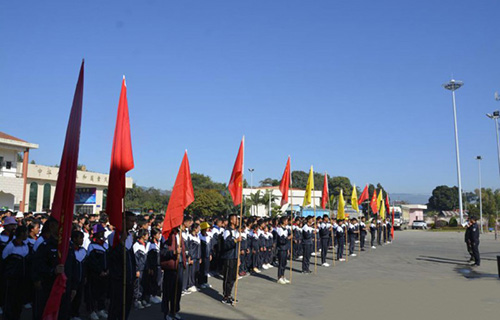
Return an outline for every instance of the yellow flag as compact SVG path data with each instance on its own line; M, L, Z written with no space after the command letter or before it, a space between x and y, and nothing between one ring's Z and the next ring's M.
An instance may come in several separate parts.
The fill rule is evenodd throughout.
M357 212L359 212L358 203L357 192L356 187L354 184L353 187L351 198L351 204L353 209Z
M377 208L380 213L381 204L382 205L384 201L383 200L383 190L381 189L378 195L377 200Z
M309 175L307 183L305 195L304 196L303 207L305 207L313 202L311 201L312 195L312 191L314 187L314 181L313 170L313 166L311 166Z
M342 189L341 188L340 192L338 204L337 217L337 219L345 219L345 202Z
M384 201L381 201L381 203L379 211L379 215L381 219L385 219L385 206Z

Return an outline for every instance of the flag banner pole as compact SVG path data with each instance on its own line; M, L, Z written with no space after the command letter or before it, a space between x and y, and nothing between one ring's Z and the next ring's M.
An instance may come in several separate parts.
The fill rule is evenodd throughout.
M123 197L122 199L122 217L123 215L122 222L122 228L123 246L123 293L122 300L123 298L122 309L122 320L126 320L126 315L125 317L126 311L126 265L127 265L126 261L127 255L126 248L127 234L126 227L126 223L125 206L125 202Z
M242 164L241 175L241 185L240 212L240 218L239 225L238 238L241 238L242 217L243 213L243 193L244 171L244 154L245 136L243 136ZM235 291L235 296L234 300L235 304L233 304L234 307L237 301L237 300L239 272L239 267L241 262L240 259L241 245L241 241L238 241L237 263L236 270Z
M293 259L293 249L294 233L294 229L293 231L294 223L293 202L293 198L292 181L290 181L290 196L291 216L291 240L290 259L290 285L292 282L292 277Z
M330 198L328 196L328 208L330 212L330 222L332 226L331 232L332 240L332 253L333 267L335 267L335 261L336 257L335 252L335 243L333 225L333 214L331 210Z
M347 253L346 256L346 262L348 262L348 254L349 256L348 249L349 249L348 246L348 226L349 225L345 224L346 228L345 229L345 251L343 251Z
M312 198L314 214L315 228L314 232L315 240L315 250L314 248L315 256L315 274L317 274L317 235L318 237L317 229L317 225L316 208L314 195L315 193L314 183L314 179L313 177L312 188Z
M179 272L179 266L180 254L183 247L182 245L183 241L182 233L184 228L183 223L184 216L183 218L180 227L180 232L178 233L179 237L180 246L180 251L179 248L179 244L177 243L176 242L177 248L176 247L177 252L176 267L175 275L176 279L174 297L174 311L175 309L177 304L178 294L179 276L178 278Z

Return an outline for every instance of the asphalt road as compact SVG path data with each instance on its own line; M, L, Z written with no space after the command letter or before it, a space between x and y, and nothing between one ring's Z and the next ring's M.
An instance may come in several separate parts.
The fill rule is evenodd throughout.
M393 243L361 254L329 268L317 266L317 274L305 275L299 273L301 263L294 260L292 285L280 285L276 283L277 269L264 270L260 275L243 278L239 283L238 297L239 303L236 307L221 304L222 281L213 277L209 281L213 288L182 297L180 314L185 319L340 319L359 319L363 318L380 319L500 319L500 283L497 271L496 255L500 255L500 241L495 241L492 233L482 236L480 248L483 264L476 268L470 268L462 233L450 232L402 231L395 234L396 238ZM147 319L161 319L162 315L158 304L144 310L133 310L131 320ZM333 263L329 252L329 262Z

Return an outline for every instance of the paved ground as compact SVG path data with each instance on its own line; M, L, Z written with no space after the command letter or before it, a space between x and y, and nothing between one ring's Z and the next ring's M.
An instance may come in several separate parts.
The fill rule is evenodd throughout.
M221 280L211 278L212 289L182 297L181 314L185 320L196 319L328 319L334 318L359 319L366 317L373 319L486 319L500 319L500 283L497 271L496 256L500 254L500 241L495 241L492 234L482 236L480 248L483 261L482 266L475 269L469 267L467 254L463 240L463 233L447 232L404 231L395 233L396 239L392 244L364 252L346 262L336 263L335 267L325 268L318 266L317 275L303 275L294 271L291 285L279 285L275 283L277 268L264 271L260 275L247 277L239 282L238 299L240 303L235 307L220 304ZM156 305L145 310L133 311L130 319L135 320L147 318L161 319L160 307ZM300 262L294 262L294 269L300 271Z

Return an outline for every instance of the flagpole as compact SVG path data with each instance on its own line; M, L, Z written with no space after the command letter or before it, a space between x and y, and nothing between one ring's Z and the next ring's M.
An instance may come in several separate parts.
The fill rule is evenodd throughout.
M329 194L327 194L327 201L328 207L330 214L331 231L332 241L332 255L333 267L335 267L335 258L336 260L335 253L335 243L332 217L333 214L331 210L331 207ZM325 172L325 176L327 176L327 172Z
M314 180L314 174L313 172L312 191L312 197L314 214L315 228L314 232L315 240L315 250L314 248L315 256L315 274L317 274L317 225L316 208L314 196L315 191Z
M238 238L242 237L241 236L242 217L243 211L243 192L244 172L244 168L245 140L245 136L243 136L243 158L241 184L241 195L240 210L240 214L239 229ZM236 273L235 288L235 296L234 301L236 304L237 300L238 285L239 273L240 259L241 245L241 241L238 241L237 263Z
M294 220L293 205L293 194L292 185L292 181L290 178L290 196L291 216L291 240L290 259L290 285L292 282L292 276L293 258L293 238L294 234L293 225ZM290 174L291 176L291 171Z
M125 313L126 315L126 257L127 259L126 252L126 244L127 236L126 225L125 204L124 198L122 198L122 213L123 217L122 222L123 227L122 236L125 239L123 243L123 293L122 316L122 320L126 319Z
M182 242L183 244L183 236L182 236L184 225L183 226L184 214L181 222L180 229L179 234L178 232L180 245L180 251L179 249L179 244L177 243L176 242L177 248L176 247L177 252L176 267L175 271L176 281L174 296L174 304L173 309L175 310L177 302L178 296L178 276L179 272L178 267L179 269L180 252L181 251L183 247ZM186 263L186 261L183 262ZM175 234L174 237L175 239Z

